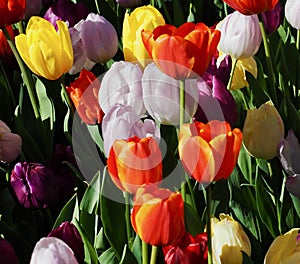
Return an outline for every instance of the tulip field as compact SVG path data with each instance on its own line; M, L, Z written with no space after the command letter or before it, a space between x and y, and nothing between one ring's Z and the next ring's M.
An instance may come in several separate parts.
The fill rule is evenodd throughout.
M207 264L300 264L300 0L73 0L0 0L0 263L7 264Z

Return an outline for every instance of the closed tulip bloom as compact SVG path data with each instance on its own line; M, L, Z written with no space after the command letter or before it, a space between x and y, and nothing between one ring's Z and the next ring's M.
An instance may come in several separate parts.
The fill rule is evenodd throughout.
M156 188L153 186L149 187L141 187L137 192L134 199L134 204L131 215L131 222L134 230L138 234L142 241L155 246L166 246L174 243L183 237L186 232L184 224L184 203L180 193L178 192L172 192L168 189Z
M147 185L158 184L162 179L162 156L158 145L155 139L151 137L145 138L131 137L133 138L116 140L111 148L107 161L108 170L113 181L120 190L129 192L130 193L135 193L138 188L145 184Z
M241 250L250 257L251 255L251 244L249 239L241 225L230 216L225 214L220 214L219 216L220 220L216 218L211 218L212 232L212 245L213 259L213 263L218 264L224 264L228 263L242 264L243 259Z
M138 62L142 67L146 66L148 60L151 58L144 46L141 35L141 32L143 29L152 31L156 27L160 25L164 25L165 21L161 13L154 7L150 5L135 8L130 14L126 11L123 23L122 39L123 43L123 47L124 59L131 62Z
M121 7L126 8L135 7L141 4L142 2L142 0L116 0L116 1Z
M79 264L84 262L84 245L81 237L75 225L69 222L63 222L63 223L53 230L48 234L48 237L55 237L60 239L66 243L72 250Z
M0 237L0 250L1 262L7 264L19 264L19 261L15 253L14 249L10 243L6 240Z
M81 119L87 124L93 125L96 124L100 124L102 120L104 114L99 104L98 99L98 94L100 86L100 82L94 74L90 71L83 69L80 74L78 78L69 84L71 85L66 88L69 95L72 100Z
M109 151L115 140L120 139L127 139L136 136L140 138L149 137L153 137L159 144L160 138L160 130L152 119L145 119L142 121L140 116L137 115L130 106L115 104L108 111L104 116L102 123L102 133L104 144L105 156L109 156Z
M245 15L259 14L260 13L273 9L279 0L262 0L258 1L248 0L222 0L234 9Z
M0 28L4 27L4 26L13 24L19 22L23 18L25 10L26 4L26 0L0 0Z
M199 122L195 122L192 124L183 124L180 129L178 150L180 159L185 169L189 175L193 177L196 181L204 183L210 183L210 182L228 178L231 174L236 164L241 146L242 142L242 132L237 128L232 130L229 124L224 121L212 120L206 124Z
M279 26L283 21L283 10L282 6L280 2L278 2L273 9L268 11L264 12L261 14L263 23L266 30L267 34L271 34L275 31L276 31Z
M234 58L239 59L243 59L248 58L256 54L260 46L262 39L259 23L258 16L256 15L246 16L237 11L235 11L225 17L222 21L217 24L217 29L221 31L221 37L218 48L222 53L228 54Z
M29 209L32 208L46 208L53 205L59 201L60 197L60 191L58 187L57 179L50 169L44 166L36 163L18 162L15 166L11 174L10 179L10 183L12 187L20 204Z
M54 237L44 237L46 238L41 238L36 244L33 250L31 257L30 264L36 264L45 263L45 261L48 263L55 263L74 264L78 264L78 261L76 259L72 250L65 242L58 238Z
M300 243L299 228L293 228L287 232L286 233L275 238L275 239L270 246L265 256L264 260L264 264L272 264L277 263L288 264L292 264L299 263L300 261Z
M139 115L143 115L146 111L143 100L142 91L141 78L142 80L142 72L139 66L135 64L125 61L121 61L117 62L114 62L109 70L105 74L101 82L101 88L98 95L99 103L105 114L109 108L115 104L121 104L131 106L134 111Z
M178 125L180 122L180 100L179 96L180 90L180 82L177 80L161 72L157 66L153 62L145 68L142 80L142 91L144 104L149 114L156 120L165 125ZM185 82L185 121L188 122L193 116L197 110L199 94L197 90L197 79L187 79Z
M246 117L244 124L243 133L243 141L246 148L251 155L257 158L267 159L271 159L277 156L277 151L278 145L281 140L284 136L284 126L283 121L280 115L274 105L270 101L263 104L257 109L248 109Z
M94 13L90 13L87 17L83 22L79 21L80 25L79 27L75 25L76 28L80 31L80 35L87 52L87 57L92 61L98 63L102 63L107 61L114 57L117 52L118 48L118 38L117 33L113 25L104 17Z
M164 258L166 264L206 264L208 260L207 233L202 233L198 234L194 237L187 232L183 237L175 243L171 245L163 247Z
M290 24L290 25L298 30L300 30L300 23L298 13L299 15L300 6L300 2L296 0L287 0L285 4L285 15L286 19Z
M55 80L62 76L65 73L69 71L73 64L73 52L72 45L68 29L65 23L61 21L56 21L59 29L57 33L51 23L44 19L33 15L30 19L27 25L26 34L21 34L15 37L16 46L22 58L29 68L36 74L50 80Z
M0 120L0 160L4 162L10 162L16 159L19 154L20 154L22 146L22 141L21 137L17 134L11 133L10 129L4 122Z
M213 29L211 29L203 23L199 23L195 24L191 22L186 22L178 28L172 25L165 25L156 27L153 31L147 30L142 30L142 39L147 50L151 57L161 70L168 75L176 79L194 78L202 75L206 70L212 58L216 51L220 38L220 31Z

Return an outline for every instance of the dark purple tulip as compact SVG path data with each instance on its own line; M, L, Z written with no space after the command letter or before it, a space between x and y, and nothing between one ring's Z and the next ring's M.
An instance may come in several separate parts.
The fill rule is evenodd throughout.
M300 197L300 174L294 174L296 175L289 176L287 177L286 182L286 189L292 194L298 197Z
M73 27L76 23L82 19L85 19L89 13L89 11L85 4L82 2L78 2L75 4L70 0L57 0L59 1L55 1L53 5L48 9L44 16L45 19L47 20L56 27L56 21L58 20L62 20L66 22L68 22L69 27Z
M137 6L141 4L142 2L142 0L116 0L117 3L124 8L136 7Z
M26 208L46 208L55 204L60 198L59 194L59 190L57 182L57 177L53 173L53 172L43 165L38 163L18 162L15 166L11 174L10 181L11 186L14 191L19 202L21 204Z
M267 34L270 34L277 30L277 29L279 26L283 21L283 9L281 4L280 1L279 1L273 9L269 11L267 11L261 14L262 16L263 23L265 27Z
M78 263L83 263L84 261L84 245L81 237L75 225L69 222L63 222L60 226L51 231L48 235L48 237L55 237L60 239L64 241L73 251Z
M1 263L10 264L19 264L19 261L15 253L14 249L10 243L4 239L2 238L0 238L0 257Z

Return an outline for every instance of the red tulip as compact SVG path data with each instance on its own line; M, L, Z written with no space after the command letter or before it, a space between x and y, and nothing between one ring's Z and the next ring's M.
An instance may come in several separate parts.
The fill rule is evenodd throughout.
M10 25L14 23L19 22L23 18L25 10L26 2L26 0L0 0L0 28L4 27L6 25Z
M134 204L131 216L131 222L134 230L144 242L156 246L164 246L172 244L179 240L185 234L184 219L184 203L180 193L176 192L174 193L167 189L160 189L154 186L149 187L143 187L137 190L134 201Z
M101 123L104 114L102 110L99 105L98 98L98 92L100 87L100 83L96 76L91 72L87 70L83 69L81 72L79 77L74 81L70 83L70 87L67 87L67 90L72 100L81 119L87 124L97 124Z
M126 140L116 140L111 148L107 162L108 170L113 181L120 190L135 193L139 187L145 184L155 184L162 180L162 156L158 145L155 139L151 137L145 138L132 137Z
M229 5L234 9L245 15L249 15L258 14L267 11L272 10L278 2L280 0L259 0L255 1L251 0L222 0Z
M156 27L153 31L142 30L142 40L149 54L161 70L172 77L178 79L193 78L202 75L206 70L217 48L218 43L220 39L220 32L217 30L211 29L203 23L198 23L196 24L188 22L177 28L172 25L165 25Z
M228 178L232 172L236 164L241 146L242 142L242 132L237 128L231 130L229 123L222 121L213 120L205 124L198 122L191 124L183 124L180 130L179 141L179 155L182 163L186 171L197 181L205 183L210 183L210 182Z

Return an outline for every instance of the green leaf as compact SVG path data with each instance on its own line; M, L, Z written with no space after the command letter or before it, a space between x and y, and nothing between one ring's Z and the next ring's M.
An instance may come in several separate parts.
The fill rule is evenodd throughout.
M97 125L87 125L87 128L90 134L94 141L97 145L103 154L104 152L105 154L104 149L104 145L102 136L100 135L99 128Z
M193 236L202 232L203 232L204 228L204 224L201 220L199 215L198 214L190 204L186 203L184 203L184 216L185 224L187 232L191 234Z
M238 161L238 165L245 179L250 183L252 182L252 166L251 157L249 153L247 151L243 143L239 153Z
M99 260L101 264L117 264L120 262L117 259L116 254L115 256L115 251L111 248L110 248L104 252L100 255Z
M121 264L138 264L138 263L135 257L132 252L128 249L128 245L126 243L124 246L123 254L120 262L118 263Z
M108 247L108 242L105 236L103 227L101 227L101 228L95 239L95 241L94 245L95 249L99 252L104 252Z
M142 242L138 235L136 235L136 236L133 243L132 250L133 253L138 263L138 264L142 264Z

